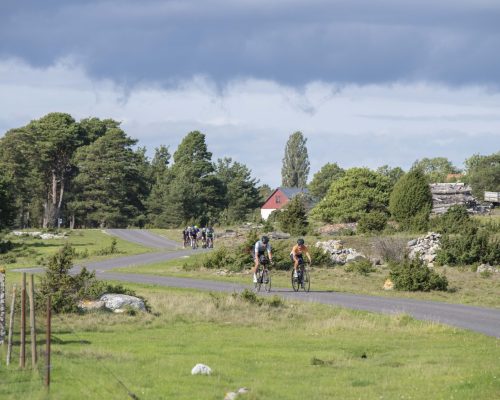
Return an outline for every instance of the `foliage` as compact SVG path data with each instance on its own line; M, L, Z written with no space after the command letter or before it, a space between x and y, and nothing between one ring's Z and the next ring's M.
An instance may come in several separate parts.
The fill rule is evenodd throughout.
M312 180L308 186L309 191L313 196L319 200L323 198L327 193L332 183L340 178L345 174L345 170L344 170L337 165L337 163L327 163L314 175Z
M468 172L468 181L472 188L473 195L478 199L483 200L485 191L500 192L500 152L487 156L483 156L474 162Z
M384 165L378 168L377 168L376 172L382 175L387 177L389 179L391 187L393 187L396 183L405 173L400 167L396 167L392 168L388 165Z
M384 230L386 226L388 219L387 215L385 213L378 211L373 211L362 215L358 222L357 229L358 233L363 233L380 232Z
M0 230L11 227L14 222L16 215L17 208L15 202L14 194L13 185L11 181L5 177L4 172L0 170Z
M352 272L356 273L360 275L366 276L370 273L375 271L371 262L367 259L362 259L347 263L344 269L347 272Z
M84 225L95 227L125 227L144 210L143 199L147 192L147 183L143 171L143 160L141 152L134 152L131 147L137 142L129 137L116 125L108 128L105 134L89 145L79 148L75 156L75 162L78 169L78 174L74 180L74 197L68 206L71 213L77 216Z
M425 292L433 290L446 291L448 287L448 281L445 275L440 275L426 266L423 261L416 257L413 259L405 258L402 263L390 263L390 278L394 284L394 289L398 290L413 291L423 291Z
M218 159L215 172L218 178L223 184L225 190L225 194L223 216L220 222L227 223L243 221L250 211L258 207L261 203L260 194L256 186L257 182L256 179L251 178L251 171L244 165L234 161L230 158Z
M389 179L366 168L353 168L346 171L345 175L332 184L326 196L312 211L313 216L325 222L356 222L366 213L374 211L385 212L389 201L389 194L390 184Z
M407 230L414 229L418 231L426 229L432 205L432 195L428 184L423 172L419 169L413 169L402 177L395 185L390 197L389 208L394 219L401 224L402 228Z
M116 238L112 238L111 244L107 247L105 247L96 251L95 252L94 254L99 256L108 255L119 253L119 251L117 247L117 240Z
M285 232L287 232L293 235L303 235L307 232L308 224L306 212L306 208L302 196L297 195L289 202L286 205L278 215L278 220L280 228Z
M308 248L312 259L312 263L316 266L325 268L334 267L335 265L329 253L322 248L314 246L315 245L309 245Z
M97 279L94 272L89 272L84 266L78 274L71 275L70 270L73 266L72 260L74 252L73 248L67 242L60 250L51 257L47 263L45 275L41 279L40 290L45 304L47 296L51 297L52 310L56 313L78 312L78 301L86 299L96 299L105 293L127 294L141 298L144 302L147 310L150 311L150 307L146 300L140 296L137 296L134 291L129 290L120 285L112 285Z
M307 140L299 130L290 136L286 144L281 173L282 177L282 186L287 187L296 187L305 188L310 168L310 166L306 144Z
M373 244L376 253L381 257L384 262L402 262L404 258L407 251L406 244L407 246L407 240L401 238L381 236L381 237L376 238Z
M424 158L421 160L416 160L413 165L411 169L417 169L421 170L429 183L435 183L446 182L447 174L456 174L460 172L447 158L443 157L438 157L434 158Z
M441 247L437 254L436 261L442 265L469 265L475 263L488 263L492 265L500 264L500 240L493 237L486 229L473 225L469 225L457 235L444 234L441 238Z
M454 205L447 210L444 214L437 216L431 220L431 225L433 230L440 233L455 234L460 233L465 231L472 226L477 225L477 222L470 217L465 207L461 205Z

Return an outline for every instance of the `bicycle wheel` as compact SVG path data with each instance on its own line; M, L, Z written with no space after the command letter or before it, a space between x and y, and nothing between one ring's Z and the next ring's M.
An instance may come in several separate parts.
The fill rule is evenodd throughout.
M310 288L310 277L308 271L304 269L302 273L302 288L305 290L303 291L309 292Z
M291 276L291 281L293 290L296 292L299 290L300 286L300 284L298 279L299 278L294 276L294 270L292 267Z
M271 288L271 277L268 270L264 270L262 276L262 281L266 292L270 292Z
M260 291L263 280L262 277L262 271L260 270L258 270L256 274L257 280L257 282L254 282L254 288L256 292L258 292Z

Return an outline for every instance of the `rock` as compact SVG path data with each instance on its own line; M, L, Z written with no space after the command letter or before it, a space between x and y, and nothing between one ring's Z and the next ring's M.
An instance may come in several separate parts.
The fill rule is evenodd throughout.
M237 392L239 394L244 394L249 392L249 389L248 389L244 387L243 388L239 388Z
M408 242L407 246L408 250L408 256L412 259L418 256L421 260L428 264L430 264L434 262L438 252L440 248L440 240L441 234L430 232L426 235L412 240Z
M343 248L343 242L339 240L328 240L330 241L317 242L315 246L324 250L324 251L329 253L333 262L339 264L343 264L354 261L367 258L363 254L354 249L350 248Z
M136 297L123 294L105 294L99 299L105 303L105 307L110 310L117 313L125 311L126 307L131 307L138 310L142 311L146 311L144 301Z
M192 368L191 374L194 375L211 375L212 371L210 367L206 365L199 363Z
M234 392L230 392L226 393L226 394L224 398L224 400L234 400L238 397L238 393Z
M478 266L477 271L476 271L478 274L483 272L498 273L500 272L500 269L494 267L488 264L480 264L482 265Z
M366 257L360 253L355 252L353 253L347 254L347 255L345 259L345 263L348 263L362 260L366 259Z
M288 239L290 238L290 234L278 231L274 231L276 232L271 232L267 233L267 237L268 236L272 239Z
M83 311L89 311L100 310L105 308L105 302L100 300L95 301L91 300L80 300L77 307Z
M384 284L383 287L384 290L393 290L394 288L394 283L389 279L387 279Z
M380 266L382 264L382 260L378 258L375 258L371 259L372 264L375 266Z

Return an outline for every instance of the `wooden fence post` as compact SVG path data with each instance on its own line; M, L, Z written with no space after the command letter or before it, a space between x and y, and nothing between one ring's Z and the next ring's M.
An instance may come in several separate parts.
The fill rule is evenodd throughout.
M10 313L9 329L8 340L8 345L6 363L8 365L10 364L12 349L13 332L14 326L14 313L15 307L16 289L17 289L15 285L13 286L12 299Z
M47 310L46 333L46 357L45 380L45 385L49 390L50 386L50 382L51 356L51 298L48 294L47 303Z
M5 273L5 269L0 268L0 345L4 345L6 330L6 287L5 282L6 278Z
M23 272L22 276L21 297L21 320L20 343L20 367L23 368L25 367L25 347L26 331L25 333L26 327L26 273Z
M30 276L30 294L29 298L30 304L30 318L31 340L31 350L32 368L35 369L37 361L36 338L35 312L34 283L34 276L32 273Z

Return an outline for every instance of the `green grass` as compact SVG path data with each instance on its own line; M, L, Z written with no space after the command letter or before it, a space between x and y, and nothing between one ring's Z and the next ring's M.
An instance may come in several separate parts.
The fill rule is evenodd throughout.
M78 254L82 255L87 250L88 257L76 257L74 261L93 261L149 252L155 250L144 246L129 242L108 234L101 230L91 229L69 231L69 236L65 239L51 239L45 240L26 237L20 237L8 236L7 238L16 244L16 248L7 254L14 256L15 262L2 262L0 257L0 264L7 269L41 266L42 262L53 254L67 242L71 244ZM117 253L100 256L94 255L97 251L108 248L111 244L114 237L117 241Z
M386 316L319 305L289 302L259 306L236 296L134 286L139 293L148 298L156 314L130 316L100 313L81 316L71 315L54 318L51 399L127 398L127 390L117 382L116 377L141 399L222 399L225 393L246 386L251 391L241 399L399 399L403 398L420 399L494 399L500 391L499 340L493 338L440 325L417 321L405 315ZM16 358L11 367L0 366L0 399L47 399L39 372L19 371ZM208 365L214 370L213 376L190 376L190 369L199 361ZM44 341L43 334L39 334L39 340ZM3 347L0 356L4 359Z

